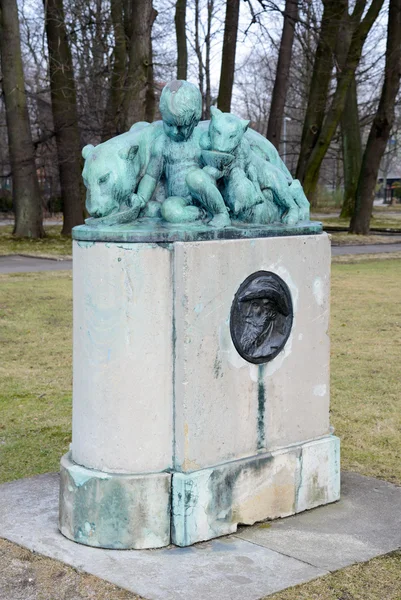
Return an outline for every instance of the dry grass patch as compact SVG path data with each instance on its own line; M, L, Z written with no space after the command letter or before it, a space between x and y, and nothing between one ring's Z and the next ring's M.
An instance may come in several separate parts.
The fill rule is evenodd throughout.
M392 213L394 214L380 212L379 214L375 212L372 217L370 223L370 227L372 228L401 229L401 213ZM339 217L334 217L326 216L320 219L324 226L333 226L347 228L349 227L350 219L342 219Z
M0 226L0 255L23 254L39 256L63 257L72 255L72 242L71 237L61 236L61 225L53 225L49 226L45 226L46 237L41 239L15 238L12 234L12 226Z
M384 261L392 261L401 259L401 250L396 252L389 252L354 254L349 254L333 256L332 259L332 265L337 264L357 264L369 262L373 261L378 264Z
M299 585L279 593L268 596L269 600L401 600L401 550L385 556L376 558L366 563L354 565L308 583Z
M359 245L382 244L386 244L397 243L401 242L401 234L400 236L392 234L393 235L377 235L373 234L364 236L359 235L340 232L330 232L330 237L333 245Z
M401 484L401 384L400 371L401 349L401 305L400 300L401 260L375 261L357 264L333 265L331 329L332 352L331 373L331 403L332 421L342 442L342 465L344 469L355 471Z
M7 541L0 539L0 598L7 600L125 600L142 600L139 596L121 589L94 576L78 572L74 569L58 561L40 556Z

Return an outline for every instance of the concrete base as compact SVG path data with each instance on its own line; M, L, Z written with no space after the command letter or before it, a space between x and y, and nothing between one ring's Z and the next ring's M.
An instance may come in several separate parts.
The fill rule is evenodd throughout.
M60 480L60 530L68 539L90 546L120 549L142 549L163 547L170 543L170 497L171 475L167 473L132 475L112 474L85 468L73 462L68 454L61 459Z
M262 520L288 516L320 505L337 501L340 496L340 439L334 436L329 436L322 439L224 464L190 473L174 473L172 485L172 542L179 546L185 546L235 532L239 523L250 525Z
M62 532L76 542L108 548L156 548L170 543L170 483L172 487L172 540L181 547L236 531L237 524L285 516L339 499L338 439L330 437L329 408L329 310L330 244L326 233L277 237L186 242L177 241L165 244L74 240L73 293L74 297L73 412L71 459L63 464L60 515ZM269 361L259 364L245 359L233 341L231 323L235 298L242 285L261 270L271 274L287 286L292 325L281 351ZM279 316L272 330L282 334L283 321Z
M401 488L389 483L345 472L342 479L342 493L340 501L266 524L243 528L235 534L186 548L171 547L157 550L117 551L90 547L74 543L60 534L57 528L57 501L59 486L58 474L48 474L0 485L0 536L36 552L62 561L81 571L86 571L150 600L256 600L284 589L315 578L356 562L361 562L401 547L401 528L400 524Z
M173 543L179 546L187 546L235 532L239 523L251 525L258 521L283 517L324 504L337 501L340 496L340 439L334 436L327 436L321 439L187 473L180 472L131 475L114 474L86 468L73 462L69 454L62 457L60 475L60 531L69 539L89 546L118 549L143 549L163 547ZM170 539L170 508L171 504L171 535Z

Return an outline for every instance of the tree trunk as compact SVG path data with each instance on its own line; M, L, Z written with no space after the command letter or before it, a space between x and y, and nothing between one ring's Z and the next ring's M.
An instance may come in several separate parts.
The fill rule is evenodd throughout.
M358 107L356 80L354 76L351 82L348 92L344 111L341 118L341 131L343 154L344 186L344 192L343 201L340 218L351 218L354 212L355 206L355 198L362 161L362 146Z
M205 67L206 85L206 89L204 107L204 119L209 120L211 116L210 112L211 102L211 61L210 57L211 53L211 30L214 7L214 0L208 0L207 7L208 14L207 23L207 30L205 39L206 51Z
M383 4L383 0L373 0L364 18L354 30L345 66L342 70L337 79L337 86L331 104L311 153L307 162L304 174L303 185L305 194L310 197L314 196L322 162L327 152L328 148L335 133L345 106L349 86L354 76L355 72L360 60L364 43L369 32L378 15ZM366 3L357 1L355 7L360 10Z
M395 102L400 85L401 65L401 0L390 0L389 5L385 70L384 82L378 108L370 132L363 157L356 197L356 209L350 225L350 232L365 235L369 232L376 183L381 160L387 145L394 119L394 112Z
M139 121L144 121L148 115L147 104L149 100L150 86L151 77L149 71L152 67L151 44L151 34L153 23L157 15L152 5L152 0L132 0L130 7L130 29L132 32L129 45L129 61L125 87L122 115L123 131L127 131L133 124Z
M332 70L334 63L334 54L340 23L348 4L348 0L325 0L320 32L313 69L307 107L303 127L300 152L295 176L303 183L304 181L307 164L313 148L319 135L323 122L327 104Z
M18 237L40 238L44 236L41 199L36 172L35 159L26 99L23 68L22 64L17 3L13 0L0 0L0 43L2 82L6 112L9 152L12 175L13 203L15 214L15 224L13 233Z
M186 12L187 0L177 0L175 10L175 23L177 47L177 80L187 80L187 71L188 55L187 48L186 25Z
M279 151L281 134L288 85L292 54L293 43L296 23L298 18L298 0L286 0L284 15L284 21L279 53L276 74L271 103L270 112L267 130L267 137Z
M109 94L103 122L103 127L102 142L122 132L122 128L120 123L124 92L127 52L124 26L123 19L123 4L122 0L110 0L110 8L114 37L114 46L112 60L112 73L111 73Z
M198 62L198 82L201 95L202 99L202 117L204 114L204 68L202 54L199 37L199 29L200 13L199 0L195 0L195 52L197 56Z
M149 64L147 72L147 83L146 102L145 117L145 121L149 122L153 122L155 114L156 108L156 100L154 80L153 52L152 33L150 30L149 41ZM152 10L152 21L151 30L158 13L156 10Z
M356 79L354 74L347 93L345 107L340 120L343 160L344 188L343 200L340 217L345 218L351 218L355 207L355 197L358 181L362 160L362 143L358 109L357 88ZM339 73L345 68L353 33L354 23L347 10L340 26L336 54Z
M234 81L235 61L238 28L240 0L226 0L226 10L225 25L221 66L220 81L218 96L218 108L224 112L230 112L232 95L232 90Z
M72 63L71 53L67 37L62 0L44 0L45 14L45 22L49 55L50 86L51 90L52 109L58 157L61 194L63 205L63 235L70 235L73 227L83 223L84 209L84 193L81 174L80 139L78 125L75 84Z

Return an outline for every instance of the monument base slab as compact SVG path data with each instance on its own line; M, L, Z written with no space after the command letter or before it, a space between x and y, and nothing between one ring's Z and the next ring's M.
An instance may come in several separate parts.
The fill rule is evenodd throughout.
M172 481L172 542L179 546L186 546L236 532L238 524L251 525L259 521L284 517L325 504L337 501L340 497L340 439L331 435L321 439L234 461L189 473L174 473Z
M133 475L109 473L86 468L73 462L68 453L61 458L60 480L60 518L59 527L62 534L72 540L89 546L118 549L143 549L164 547L170 543L170 510L171 476L168 472Z
M168 237L164 242L132 239L105 241L101 239L78 239L89 228L74 229L74 352L73 423L71 454L63 458L61 468L60 529L66 537L86 545L119 549L157 548L173 543L184 546L234 532L240 523L248 524L289 515L339 499L339 441L329 433L329 334L330 244L326 233L269 236L267 228L257 238L243 237L235 230L237 238L188 241Z

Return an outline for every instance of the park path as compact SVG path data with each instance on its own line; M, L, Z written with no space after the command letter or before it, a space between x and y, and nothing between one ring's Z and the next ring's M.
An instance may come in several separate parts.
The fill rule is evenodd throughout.
M376 244L354 245L346 245L332 246L332 256L347 255L384 253L401 252L401 243L397 242L397 243Z
M72 260L68 259L61 260L19 255L10 255L8 256L0 256L0 273L35 272L41 271L70 270L72 267ZM347 245L336 246L332 246L332 256L347 255L353 255L401 252L401 243L390 243L388 244Z
M64 270L70 270L72 267L72 260L67 259L65 260L58 260L18 255L10 255L6 256L0 256L0 273L6 274L6 273L29 272Z

